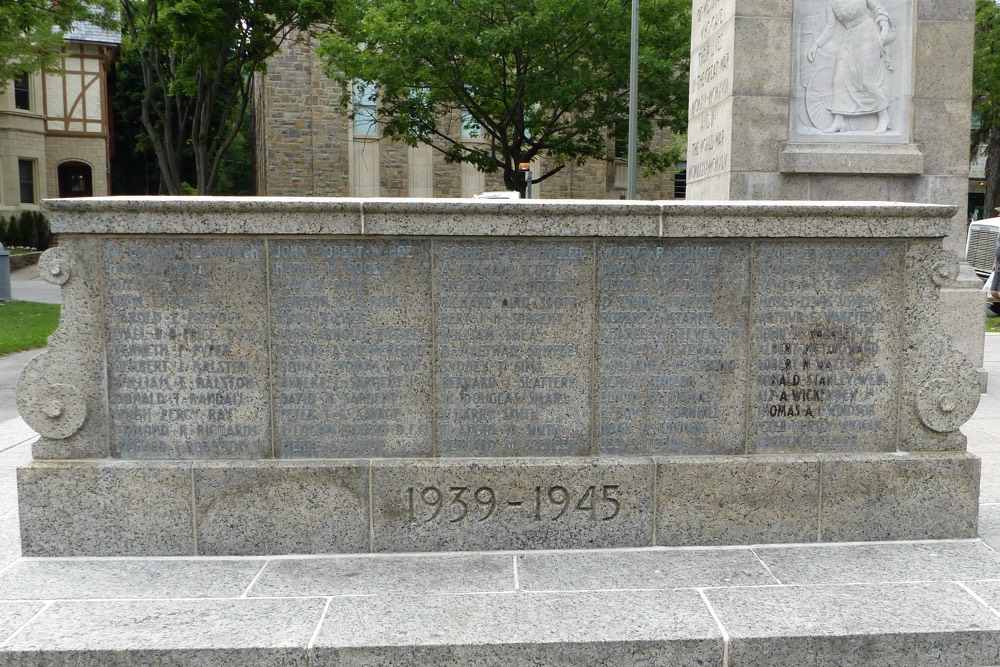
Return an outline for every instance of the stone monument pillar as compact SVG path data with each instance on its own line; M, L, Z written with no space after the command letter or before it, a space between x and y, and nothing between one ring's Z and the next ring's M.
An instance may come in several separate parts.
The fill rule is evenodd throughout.
M982 297L971 289L980 285L970 268L958 262L965 258L974 0L919 2L908 0L696 0L693 7L687 199L700 200L766 200L897 201L958 205L944 248L956 257L942 298L943 320L957 349L982 368Z

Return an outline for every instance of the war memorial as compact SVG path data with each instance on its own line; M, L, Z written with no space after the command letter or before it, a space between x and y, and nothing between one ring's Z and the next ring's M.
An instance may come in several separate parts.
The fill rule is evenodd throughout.
M894 72L922 72L932 46L971 31L972 3L780 2L701 0L695 3L692 119L719 124L708 135L690 134L695 202L490 202L457 200L149 198L48 201L59 244L42 258L40 272L63 289L63 317L47 351L29 362L18 384L19 409L40 437L18 475L22 559L0 573L0 665L561 665L991 667L1000 663L1000 561L977 537L980 465L959 429L979 404L981 363L948 328L941 312L970 301L955 237L961 210L944 193L955 179L917 120L940 100L922 89L861 82L884 97L857 108L810 102L858 97L840 60L893 57ZM772 86L767 75L731 75L760 31L824 75L802 99L792 59L756 61L783 73L784 99L766 125L786 133L765 152L740 148L745 85ZM857 175L888 201L825 201L816 194L857 184ZM772 177L741 166L752 152L776 159ZM772 180L767 201L733 185ZM832 174L807 165L840 164Z

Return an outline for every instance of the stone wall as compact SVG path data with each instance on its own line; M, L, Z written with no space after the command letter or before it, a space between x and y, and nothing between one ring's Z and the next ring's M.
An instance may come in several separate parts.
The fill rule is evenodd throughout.
M602 203L167 198L148 200L64 200L50 203L61 246L43 255L39 274L63 287L63 317L50 350L30 361L18 383L19 409L41 438L32 448L35 461L19 473L23 548L25 555L203 555L604 547L973 537L976 529L979 467L959 429L979 403L977 372L940 334L939 302L952 271L941 243L954 208L923 205Z

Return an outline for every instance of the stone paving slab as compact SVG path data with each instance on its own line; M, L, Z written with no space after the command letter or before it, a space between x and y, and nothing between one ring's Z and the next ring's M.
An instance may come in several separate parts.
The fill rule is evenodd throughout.
M390 558L372 558L342 557L294 559L277 559L269 562L248 592L250 597L373 595L461 593L466 592L496 592L513 590L515 586L514 556L507 554L448 554L443 555Z
M767 665L771 667L842 667L853 664L869 667L994 665L1000 652L1000 616L956 582L941 583L848 585L832 586L737 588L706 591L706 596L728 633L730 665Z
M755 552L768 569L781 583L790 585L813 584L869 583L919 581L954 581L972 578L1000 579L1000 556L991 548L979 541L959 542L894 543L839 545L817 548L808 547L790 548L756 548Z
M0 599L108 599L233 598L240 597L249 587L264 565L260 562L247 560L214 560L108 559L104 560L22 559L0 573Z
M673 549L667 550L570 552L566 553L523 553L518 556L518 582L522 590L591 590L695 588L737 586L757 586L778 583L753 551L746 549Z

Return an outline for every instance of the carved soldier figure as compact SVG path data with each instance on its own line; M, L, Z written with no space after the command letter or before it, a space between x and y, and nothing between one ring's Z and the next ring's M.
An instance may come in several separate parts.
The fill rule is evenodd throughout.
M879 122L874 132L882 134L890 129L889 106L884 83L885 69L892 71L893 67L885 47L896 38L888 13L872 0L827 0L825 28L808 51L807 56L810 63L815 60L817 51L833 37L838 21L847 30L838 52L833 75L832 92L828 109L834 117L833 124L824 132L833 133L848 130L845 116L859 116L877 114Z

